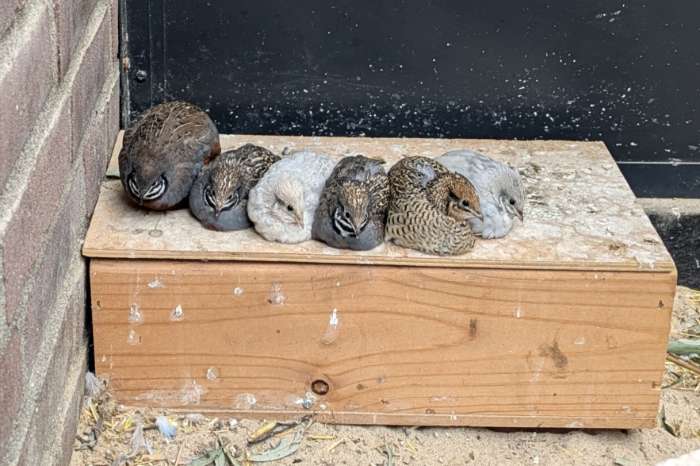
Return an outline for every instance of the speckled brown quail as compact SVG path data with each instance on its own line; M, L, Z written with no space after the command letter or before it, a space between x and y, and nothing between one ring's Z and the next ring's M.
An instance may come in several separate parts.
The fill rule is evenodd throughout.
M163 210L174 207L189 195L193 182L204 164L220 153L219 135L215 125L206 113L194 105L186 102L174 101L157 105L146 111L141 118L125 131L122 149L119 155L119 165L121 181L127 194L132 201L148 209Z
M396 163L389 172L390 190L390 201L386 229L386 238L401 246L436 255L457 255L470 251L476 241L467 220L481 215L480 210L479 199L473 186L465 177L451 172L435 160L423 157L407 157Z
M358 155L342 159L336 166L326 182L314 220L312 231L313 238L324 242L333 247L357 250L367 250L375 248L383 242L386 214L388 206L389 188L388 177L382 165L383 161Z
M203 225L212 229L225 231L245 229L252 226L247 214L247 204L250 189L255 185L273 163L277 162L281 158L270 151L262 147L251 144L247 144L234 150L224 152L211 163L203 168L193 185L189 199L190 210Z

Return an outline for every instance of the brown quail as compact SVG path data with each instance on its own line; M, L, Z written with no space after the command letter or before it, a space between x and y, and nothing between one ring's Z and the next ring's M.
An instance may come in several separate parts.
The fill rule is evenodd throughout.
M249 191L259 180L273 163L277 162L281 158L264 148L249 143L237 149L224 152L211 163L204 167L194 183L190 193L189 202L191 211L203 225L209 228L223 231L244 229L252 226L247 214L247 206Z
M141 118L125 131L122 150L119 155L120 177L125 190L132 201L148 209L161 210L172 208L188 196L193 183L203 165L220 153L219 135L215 125L206 113L190 103L175 101L155 106L146 111Z
M388 207L389 187L388 178L380 160L372 159L359 155L342 159L336 166L327 181L321 196L319 206L315 214L311 237L323 241L332 247L359 250L373 249L383 242L386 213Z
M390 190L390 201L386 229L386 237L398 245L430 254L443 255L457 255L470 251L476 242L467 220L481 216L479 200L475 188L465 177L451 172L435 160L423 157L407 157L396 163L389 172Z

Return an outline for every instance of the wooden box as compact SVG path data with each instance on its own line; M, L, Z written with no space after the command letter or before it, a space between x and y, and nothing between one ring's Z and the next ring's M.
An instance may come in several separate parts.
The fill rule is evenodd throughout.
M674 264L602 142L580 142L222 136L225 148L253 141L274 150L309 148L337 156L359 153L386 159L388 166L406 154L436 156L449 149L470 147L520 167L528 193L524 224L518 224L504 240L479 240L473 252L461 257L432 257L388 244L367 253L335 250L313 241L297 245L270 244L250 231L222 233L203 229L186 209L163 213L142 211L128 205L118 179L105 181L83 249L89 258L96 373L109 379L117 399L125 404L158 406L247 417L288 417L314 413L320 421L363 424L594 428L633 428L655 426L676 277Z

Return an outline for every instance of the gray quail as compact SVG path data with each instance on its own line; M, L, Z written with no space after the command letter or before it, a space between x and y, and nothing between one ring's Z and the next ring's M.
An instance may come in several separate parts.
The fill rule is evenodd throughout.
M386 213L388 207L389 189L388 177L382 165L383 161L358 155L342 159L336 166L327 181L321 196L319 206L315 214L312 230L312 237L324 242L333 247L357 250L367 250L375 248L383 242Z
M212 162L203 168L193 185L189 198L190 210L203 225L209 228L223 231L244 229L252 226L247 214L247 204L250 189L255 185L273 163L277 162L281 158L264 148L249 143L237 149L224 152Z
M119 157L119 165L121 181L127 194L132 201L148 209L163 210L174 207L187 197L195 179L204 164L220 153L219 135L215 125L206 113L191 103L174 101L157 105L146 111L141 118L125 131L122 148Z
M407 157L396 163L389 172L390 198L386 229L386 237L398 245L430 254L443 255L456 255L463 254L472 249L475 240L468 223L469 219L481 216L479 200L474 187L465 177L451 172L441 164L432 159L423 157Z
M469 222L473 232L480 235L484 238L499 238L504 236L512 229L513 221L517 216L522 222L525 197L521 180L517 171L506 164L470 150L455 150L446 153L436 159L450 170L465 176L474 186L478 193L483 218L472 218Z

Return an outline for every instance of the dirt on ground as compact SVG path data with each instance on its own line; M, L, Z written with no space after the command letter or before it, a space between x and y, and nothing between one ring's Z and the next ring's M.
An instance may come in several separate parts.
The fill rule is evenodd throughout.
M556 430L508 430L473 428L414 428L323 425L307 419L287 425L240 419L218 419L195 414L179 415L160 409L136 409L119 406L110 398L108 389L98 386L96 380L88 381L89 396L85 396L71 466L178 465L244 465L248 464L321 465L612 465L624 466L650 465L700 449L700 375L691 361L677 359L677 363L667 361L658 428L642 430ZM672 338L700 338L700 292L679 286L676 300L672 325ZM177 430L173 440L166 439L157 424L166 432L174 426ZM249 459L268 460L282 456L279 460L256 463ZM256 444L248 445L250 437L260 439ZM209 454L208 460L197 458Z

